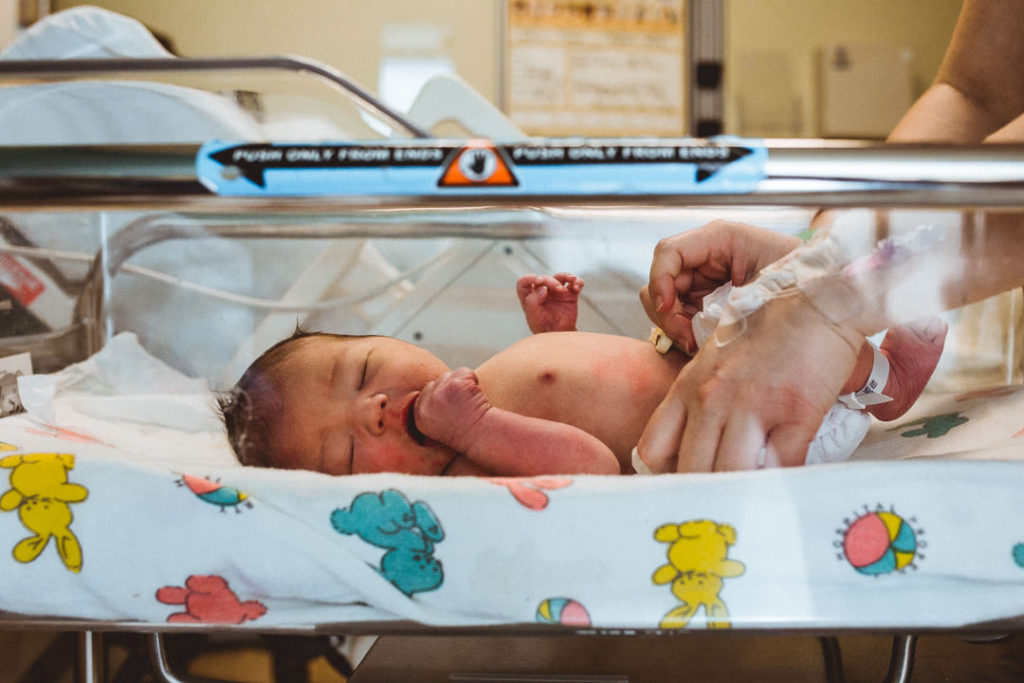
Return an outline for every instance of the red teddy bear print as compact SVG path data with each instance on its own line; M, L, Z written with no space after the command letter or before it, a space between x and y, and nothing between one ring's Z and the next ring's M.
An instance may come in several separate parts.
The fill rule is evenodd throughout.
M224 578L214 575L193 575L188 577L184 586L166 586L159 589L155 596L160 603L175 605L185 605L185 611L171 614L166 620L170 623L225 623L238 624L257 619L265 614L267 609L262 603L252 600L242 602L229 587L228 583Z

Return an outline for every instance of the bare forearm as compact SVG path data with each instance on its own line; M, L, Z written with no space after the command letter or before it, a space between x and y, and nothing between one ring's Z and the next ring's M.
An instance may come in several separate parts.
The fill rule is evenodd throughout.
M895 128L889 139L893 142L941 142L976 143L982 141L1020 116L1024 109L1024 31L1024 4L1018 0L965 0L957 25L935 81Z
M934 143L977 144L983 141L1006 122L1001 114L988 109L948 83L935 83L912 106L890 134L887 141L893 143Z
M492 407L471 428L459 450L472 462L498 475L513 476L532 476L542 474L618 474L621 470L616 456L603 442L586 432L567 424L530 417Z
M497 473L491 471L479 465L460 453L452 461L448 466L443 473L446 476L451 476L455 477L462 476L487 477L497 476Z
M869 335L888 327L942 311L960 307L1024 284L1024 250L1021 239L1024 235L1024 213L991 213L984 214L963 214L959 225L936 226L926 235L927 228L922 228L922 241L927 245L902 255L897 252L890 263L883 262L850 275L851 298L857 303L848 307L845 322L862 334ZM885 245L876 245L873 254L881 257L886 251Z

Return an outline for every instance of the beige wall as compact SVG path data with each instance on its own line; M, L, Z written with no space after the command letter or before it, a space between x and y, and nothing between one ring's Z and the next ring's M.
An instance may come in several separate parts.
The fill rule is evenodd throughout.
M455 63L458 73L492 101L497 101L500 88L499 32L503 0L260 0L88 0L92 3L135 17L172 40L178 52L185 56L242 56L296 54L320 60L340 70L372 91L376 90L382 31L388 23L431 24L446 30L445 50ZM912 78L916 94L933 79L955 22L961 0L728 0L726 7L726 132L742 133L741 109L754 97L786 119L793 135L814 136L817 117L815 55L822 46L839 42L904 46L914 51ZM744 83L742 67L752 63L780 77ZM54 0L55 10L84 3L79 0Z
M377 91L377 66L381 57L381 32L387 24L427 24L441 26L446 32L445 50L457 65L459 75L492 100L496 97L497 69L499 0L150 0L53 0L55 10L83 4L100 6L135 18L171 39L177 53L190 57L298 55L321 61L341 71L371 91Z
M740 132L743 107L744 66L763 73L788 72L788 79L761 80L764 96L791 106L797 134L803 136L815 135L818 114L816 92L816 56L821 47L838 43L908 47L913 52L912 77L915 98L930 83L936 73L958 16L961 0L730 0L726 5L726 100L726 130ZM748 89L759 90L756 80Z
M0 0L0 49L10 43L16 35L18 20L18 0Z

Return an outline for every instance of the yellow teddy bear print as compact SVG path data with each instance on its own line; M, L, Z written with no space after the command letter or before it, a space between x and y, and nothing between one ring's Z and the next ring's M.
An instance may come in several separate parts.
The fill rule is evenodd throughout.
M46 453L31 453L0 458L0 468L10 469L9 482L11 488L0 497L0 511L8 512L17 509L22 523L33 535L18 542L13 549L14 558L23 564L35 560L53 537L59 555L65 566L74 573L80 571L82 564L82 551L78 540L69 527L73 518L69 503L77 503L86 499L88 492L84 486L68 482L67 474L74 466L74 456L70 454Z
M724 578L740 576L745 570L745 565L739 561L727 559L728 548L735 543L736 535L733 527L708 520L692 520L677 524L664 524L654 531L655 540L670 544L667 553L668 563L658 568L651 579L655 585L672 584L672 594L683 604L666 613L659 625L663 628L685 628L697 612L700 606L704 606L708 628L729 628L728 611L720 596Z

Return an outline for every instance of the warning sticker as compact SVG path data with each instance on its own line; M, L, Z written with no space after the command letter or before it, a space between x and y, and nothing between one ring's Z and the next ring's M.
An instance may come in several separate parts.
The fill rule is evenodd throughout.
M209 154L209 158L225 169L236 169L238 174L257 186L266 187L265 177L268 171L289 171L319 169L323 170L340 169L374 169L386 167L414 167L419 166L438 167L450 150L435 146L401 147L386 145L300 145L244 144L230 146Z
M289 144L277 143L232 144L215 142L202 146L195 165L199 180L216 193L227 195L309 196L354 195L440 195L456 193L540 195L613 195L741 193L753 191L763 176L768 152L763 145L741 140L540 140L506 144L482 140L465 141Z
M444 172L438 182L438 187L495 186L509 187L518 185L518 181L512 172L509 164L495 145L487 141L475 141L468 144L457 152L447 164Z

